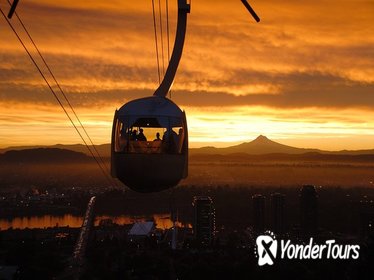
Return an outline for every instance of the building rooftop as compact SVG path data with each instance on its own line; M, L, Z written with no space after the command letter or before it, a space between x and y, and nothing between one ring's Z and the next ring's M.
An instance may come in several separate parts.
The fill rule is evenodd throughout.
M152 232L155 227L155 226L154 222L148 221L150 222L141 222L135 223L132 227L129 232L129 235L142 236L148 236Z

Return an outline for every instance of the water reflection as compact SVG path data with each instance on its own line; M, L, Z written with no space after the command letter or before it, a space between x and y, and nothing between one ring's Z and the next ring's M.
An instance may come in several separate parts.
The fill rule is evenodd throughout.
M74 228L81 227L83 221L83 217L71 215L72 214L66 214L62 216L45 215L43 216L21 217L16 217L12 219L0 219L0 230L5 230L10 228L17 229L23 229L28 228L32 229L36 228L61 227L68 226ZM95 225L99 225L100 221L107 219L111 220L115 223L121 225L127 224L131 224L138 221L145 221L150 219L146 217L137 217L124 215L116 216L108 216L102 215L100 216L96 216L95 221ZM171 228L173 224L169 214L155 214L150 218L155 220L158 228L165 229ZM181 222L176 224L179 226L182 226Z

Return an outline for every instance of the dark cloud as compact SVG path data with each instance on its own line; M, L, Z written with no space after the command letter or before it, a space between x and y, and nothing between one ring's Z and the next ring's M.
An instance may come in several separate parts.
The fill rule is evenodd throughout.
M320 29L308 29L303 33L293 25L274 25L265 20L265 24L255 25L244 24L241 17L236 21L227 21L220 23L211 20L214 14L209 13L206 20L199 16L189 23L189 33L186 42L185 51L175 83L173 94L176 101L185 106L243 106L260 105L278 108L301 108L308 107L341 108L356 107L373 109L374 103L374 82L364 82L371 79L355 79L354 75L359 76L366 71L369 78L373 64L374 50L367 39L356 43L351 40L352 30L339 42L329 42L329 35L339 39L338 35L330 33L335 30L339 34L343 33L334 24ZM59 6L25 2L22 7L22 13L32 25L32 29L45 47L44 55L64 89L78 106L89 106L97 104L120 104L130 99L150 95L155 89L150 86L157 83L157 72L155 63L146 62L142 54L151 60L153 58L149 51L153 46L144 51L145 47L133 41L148 37L148 42L153 43L151 13L143 9L138 10L86 8ZM46 87L26 55L2 50L0 54L0 97L6 101L49 103L54 102ZM78 44L93 36L101 39L98 52L102 51L102 55L91 54L95 48L88 50L89 54ZM236 96L235 88L256 88L257 85L267 87L268 91L263 92L249 91L242 93L246 96ZM56 50L59 40L71 42L72 53L67 55L66 46ZM130 62L127 45L133 45L134 50L139 51ZM116 61L122 54L127 56L128 61ZM54 44L44 45L53 39ZM309 27L308 23L300 28ZM302 8L300 2L296 8ZM287 16L296 16L294 12Z
M45 53L44 57L48 63L54 74L57 78L67 80L93 79L100 80L109 80L113 82L119 82L123 81L134 82L153 82L157 80L156 67L127 66L129 65L111 63L99 58L89 58L84 56L61 54ZM21 79L25 82L30 81L35 81L35 77L39 75L36 68L28 57L24 55L8 54L0 53L0 61L7 65L14 65L10 68L0 67L0 81L3 83L10 83ZM35 58L44 73L49 73L39 57L35 54Z
M356 82L352 81L348 82L344 79L339 77L317 73L292 73L288 75L284 74L271 74L258 72L249 74L236 75L236 80L233 78L233 83L244 84L246 79L249 81L259 83L273 83L282 86L282 92L278 94L257 94L255 93L243 96L235 96L229 93L223 92L217 92L178 90L173 91L173 100L182 106L195 106L199 107L212 106L253 106L258 105L279 108L308 108L312 107L331 108L359 108L374 109L374 85ZM69 92L68 95L74 104L78 106L91 106L99 104L118 104L118 106L129 100L146 96L153 94L154 89L135 90L122 89L115 90L101 90L89 92ZM11 90L7 91L4 86L0 87L0 98L4 100L20 102L29 102L44 103L55 102L45 87L33 87L21 85L14 86L10 86Z
M102 104L113 104L119 107L124 103L133 99L149 96L153 93L151 90L100 90L102 91L88 92L71 92L65 91L66 95L71 102L73 106L88 107L88 108ZM0 100L9 102L22 103L31 103L37 105L57 105L57 102L54 97L46 86L33 87L22 85L12 86L10 91L0 86ZM57 96L62 100L64 99L60 92L56 89Z
M174 93L174 100L179 104L187 106L216 106L220 107L229 106L252 106L259 105L277 108L308 108L312 107L331 108L366 108L372 110L374 107L373 85L369 88L361 88L361 93L358 93L359 89L355 88L355 93L348 91L342 91L338 93L329 94L325 92L321 92L317 93L308 91L294 92L284 93L280 95L272 95L266 94L242 96L235 96L225 93L190 92L180 92ZM361 96L357 98L356 92Z
M140 10L132 10L130 11L122 9L102 9L89 5L85 8L74 6L60 6L56 3L50 4L33 2L31 3L27 2L22 3L22 11L18 11L21 16L30 20L31 20L33 27L40 29L40 31L57 28L59 32L68 32L67 28L72 27L79 32L79 30L94 30L98 31L103 29L107 30L111 27L116 31L124 26L120 24L127 24L129 27L137 29L143 29L150 24L144 20L144 16L148 16L151 23L151 13ZM43 28L43 25L46 20L48 24L48 28Z

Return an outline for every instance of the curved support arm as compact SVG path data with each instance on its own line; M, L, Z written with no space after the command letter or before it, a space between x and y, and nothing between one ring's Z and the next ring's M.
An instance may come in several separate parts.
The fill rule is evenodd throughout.
M176 34L175 41L171 58L169 64L162 82L158 88L154 93L155 96L166 97L172 84L180 61L182 54L184 43L186 30L187 20L187 15L190 11L190 4L187 3L187 0L178 0L178 18Z
M8 2L11 6L10 10L8 14L8 18L11 19L13 15L14 14L19 1L20 0L14 0L12 4L11 4L9 0L8 1Z

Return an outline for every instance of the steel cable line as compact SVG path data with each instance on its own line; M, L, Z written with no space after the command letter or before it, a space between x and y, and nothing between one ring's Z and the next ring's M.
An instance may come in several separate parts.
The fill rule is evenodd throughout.
M156 18L155 13L155 9L154 0L152 0L152 4L153 18L154 32L155 40L156 52L157 62L158 74L159 84L161 84L161 79L160 68L159 57L158 44L157 31Z
M167 26L167 46L168 60L168 64L170 60L170 47L169 32L170 34L169 29L169 9L168 0L166 0L166 10ZM170 100L172 96L171 93L171 88L169 91L170 96Z
M166 10L167 26L167 48L168 58L168 62L170 59L170 51L169 34L169 9L168 0L166 0Z
M46 61L44 57L41 53L39 49L34 41L31 36L23 22L16 12L13 14L15 14L18 20L29 38L43 62L54 81L70 108L78 122L80 126L83 130L88 139L100 160L102 164L105 168L108 173L110 173L108 168L106 164L104 162L100 154L96 148L93 142L86 129L82 123L73 107L62 88L61 87L52 71ZM8 2L11 6L11 3L9 1Z
M92 151L72 119L62 103L48 81L35 60L25 45L17 32L6 16L1 8L0 7L0 11L6 21L27 53L29 57L46 83L51 92L68 118L75 129L87 148L97 164L103 173L105 178L106 178L111 186L112 183L108 175L100 164L99 162Z
M163 75L165 75L165 71L164 58L164 52L163 39L164 41L163 34L163 30L162 17L161 0L158 0L159 8L159 17L160 31L161 45L161 49L162 65Z

